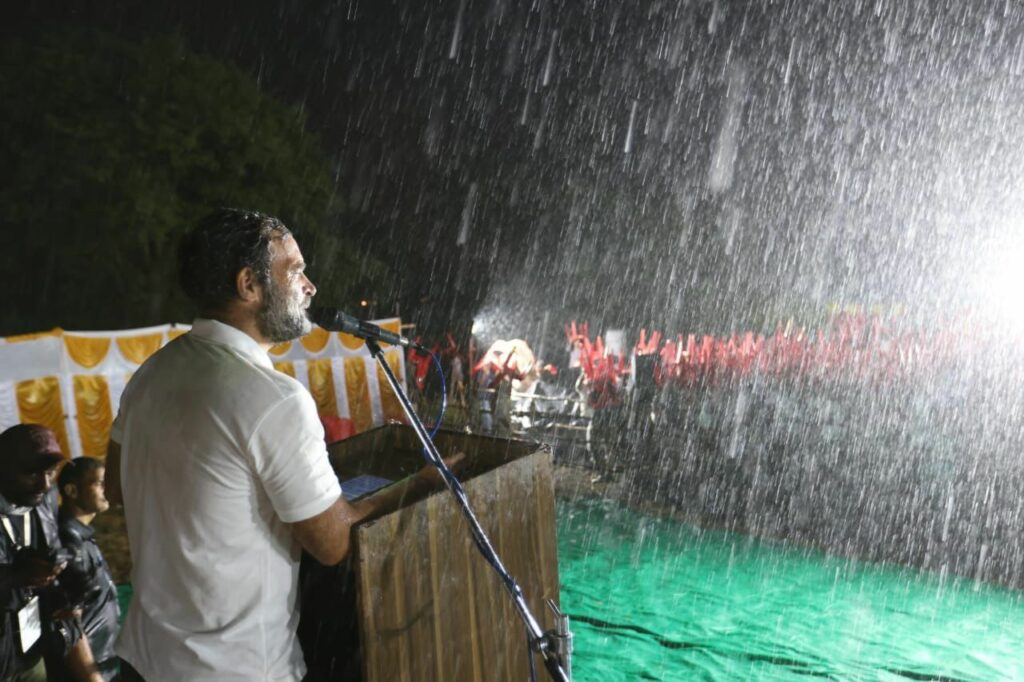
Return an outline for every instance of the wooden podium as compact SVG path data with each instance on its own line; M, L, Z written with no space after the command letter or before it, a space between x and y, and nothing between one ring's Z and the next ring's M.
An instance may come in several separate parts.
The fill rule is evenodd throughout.
M407 497L396 509L386 510L353 530L353 547L348 559L339 567L326 568L304 555L300 577L301 618L299 632L311 679L320 682L339 680L436 682L529 680L528 646L525 627L499 577L475 547L467 521L448 490L442 488L424 497ZM467 456L458 473L472 507L503 563L524 591L529 607L544 630L554 623L545 600L559 601L552 461L550 449L535 443L441 431L434 440L443 457L460 450ZM364 483L371 476L396 481L422 468L424 462L414 430L404 425L387 425L329 446L332 465L342 482ZM540 656L534 658L539 680L546 676Z

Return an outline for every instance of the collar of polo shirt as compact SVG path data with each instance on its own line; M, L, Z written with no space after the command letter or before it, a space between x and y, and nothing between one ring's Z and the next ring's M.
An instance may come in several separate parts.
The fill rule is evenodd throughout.
M235 349L250 358L257 364L266 368L272 368L273 364L269 356L252 337L237 328L212 319L196 318L193 323L191 334Z

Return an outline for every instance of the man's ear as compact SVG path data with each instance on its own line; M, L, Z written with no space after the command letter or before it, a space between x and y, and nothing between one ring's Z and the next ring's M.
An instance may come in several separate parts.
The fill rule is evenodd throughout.
M78 496L78 492L77 485L72 483L64 485L60 490L61 494L65 500L76 500Z
M259 282L255 272L252 268L247 266L241 269L236 276L236 289L239 297L243 301L248 303L259 301L262 296L262 287Z

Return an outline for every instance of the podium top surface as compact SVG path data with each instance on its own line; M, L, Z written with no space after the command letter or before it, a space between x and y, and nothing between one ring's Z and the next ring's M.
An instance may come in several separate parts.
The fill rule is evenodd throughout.
M426 464L420 443L413 428L402 424L388 424L329 445L328 449L331 465L342 481L362 476L370 476L396 480L414 474ZM538 452L548 452L548 446L536 442L471 434L440 429L434 440L436 447L444 458L460 452L466 456L457 473L459 479L464 481Z

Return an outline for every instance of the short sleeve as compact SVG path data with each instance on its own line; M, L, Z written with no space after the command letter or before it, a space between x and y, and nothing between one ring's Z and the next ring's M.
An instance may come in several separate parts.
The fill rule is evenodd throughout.
M321 513L331 506L341 495L341 490L334 472L330 465L324 439L324 432L311 396L303 390L290 395L271 408L258 424L249 442L249 449L257 475L279 518L286 523L302 521Z

